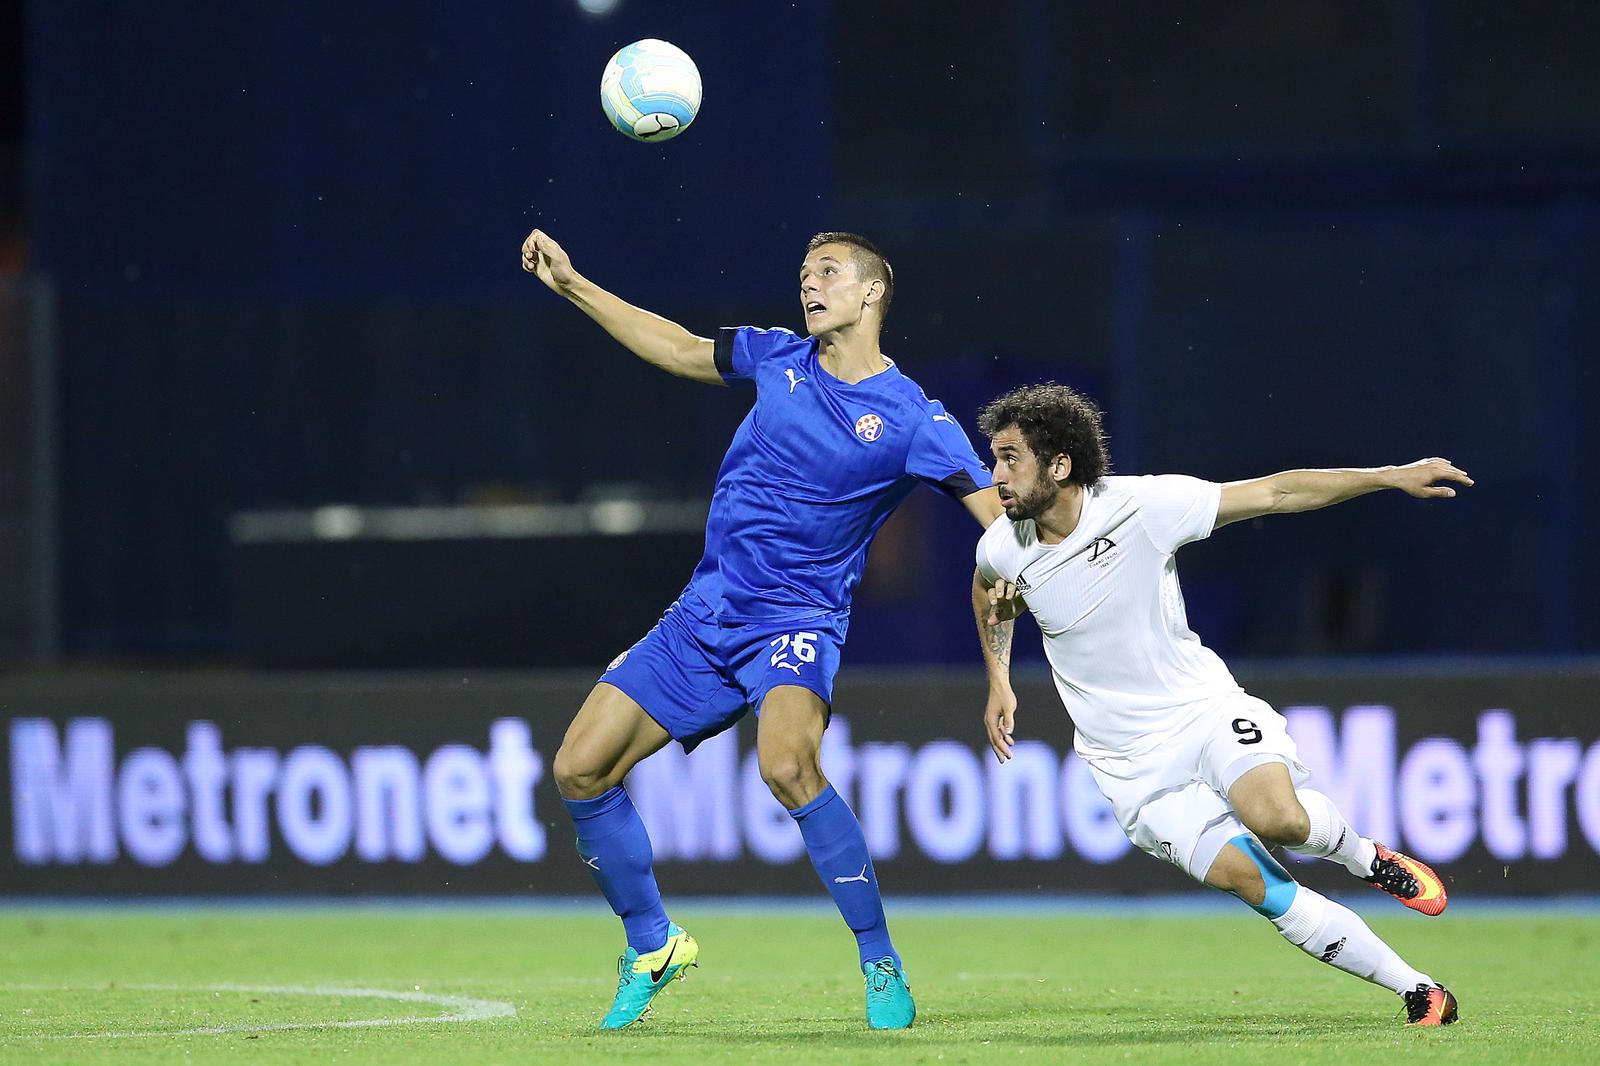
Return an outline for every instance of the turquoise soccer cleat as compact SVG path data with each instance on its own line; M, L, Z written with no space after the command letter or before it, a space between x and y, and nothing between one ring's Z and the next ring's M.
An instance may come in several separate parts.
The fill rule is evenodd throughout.
M662 948L641 956L631 945L618 960L619 981L613 1004L600 1023L601 1029L621 1029L635 1022L648 1013L652 1001L672 980L685 978L688 967L698 965L698 943L677 925L669 923L668 938Z
M863 963L862 967L865 978L866 1010L868 1024L871 1029L905 1029L912 1025L916 1015L916 1009L905 975L891 956Z

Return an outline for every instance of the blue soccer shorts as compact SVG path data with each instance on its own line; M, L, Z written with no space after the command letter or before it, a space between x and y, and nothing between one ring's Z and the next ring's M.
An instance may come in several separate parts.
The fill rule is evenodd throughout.
M688 750L735 724L751 708L758 710L769 691L781 685L794 685L814 691L831 709L833 685L848 627L848 612L752 623L719 623L708 605L690 589L684 592L646 636L612 662L599 680L621 689Z

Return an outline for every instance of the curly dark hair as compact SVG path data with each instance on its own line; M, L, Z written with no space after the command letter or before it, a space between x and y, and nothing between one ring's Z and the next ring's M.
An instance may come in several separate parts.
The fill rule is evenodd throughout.
M815 235L807 242L806 251L807 256L822 245L830 243L843 244L851 249L852 259L857 265L858 275L863 281L880 280L884 282L883 295L878 305L880 318L886 317L894 293L894 279L893 270L881 249L865 237L855 233L843 231L826 231Z
M1072 460L1068 481L1086 487L1092 486L1111 471L1102 424L1102 413L1094 402L1068 386L1052 383L1017 388L993 400L981 409L978 416L979 428L990 438L1009 426L1017 427L1030 448L1042 463L1047 463L1058 455L1065 454Z

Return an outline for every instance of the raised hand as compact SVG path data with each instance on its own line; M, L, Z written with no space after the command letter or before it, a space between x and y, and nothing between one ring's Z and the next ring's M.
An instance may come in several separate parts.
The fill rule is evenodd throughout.
M1436 457L1419 460L1410 464L1392 468L1390 472L1393 485L1414 498L1452 498L1458 491L1450 485L1435 484L1442 481L1447 481L1470 487L1475 483L1467 474L1445 459Z
M521 253L522 268L527 272L533 273L552 290L560 294L568 293L578 277L566 253L555 240L539 229L534 229L523 243Z

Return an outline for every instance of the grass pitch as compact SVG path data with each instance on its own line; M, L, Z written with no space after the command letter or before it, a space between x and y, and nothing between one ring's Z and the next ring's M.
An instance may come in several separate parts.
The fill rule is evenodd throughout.
M502 1063L627 1062L650 1063L972 1063L1089 1062L1270 1064L1416 1061L1503 1063L1600 1063L1600 916L1536 912L1423 918L1395 909L1366 910L1375 929L1407 957L1452 987L1461 1001L1462 1022L1445 1030L1405 1030L1397 997L1309 960L1250 912L1164 916L1160 900L1139 911L1059 915L904 908L897 919L890 900L892 929L907 960L920 1018L909 1033L866 1031L853 942L836 918L813 908L721 915L707 904L673 913L702 943L702 966L658 1000L654 1014L622 1034L600 1034L594 1026L610 1000L621 931L608 915L500 908L6 910L0 917L0 1062L11 1063Z

